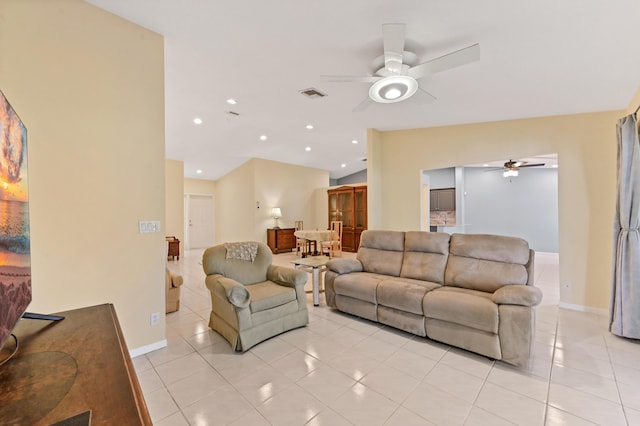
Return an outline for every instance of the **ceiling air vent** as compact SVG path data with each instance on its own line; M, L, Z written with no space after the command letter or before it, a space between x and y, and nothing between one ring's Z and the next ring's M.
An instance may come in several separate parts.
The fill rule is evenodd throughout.
M226 114L229 115L237 117L241 114L238 113L233 111L225 111Z
M327 96L326 94L321 92L314 88L310 88L306 89L300 90L300 93L305 96L311 99L318 99Z

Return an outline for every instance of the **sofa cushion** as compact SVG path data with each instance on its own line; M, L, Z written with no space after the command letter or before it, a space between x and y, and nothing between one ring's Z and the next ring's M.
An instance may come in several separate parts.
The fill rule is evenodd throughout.
M449 253L458 256L513 264L526 265L529 260L529 247L527 242L521 238L495 235L473 234L451 234Z
M363 272L359 272L336 276L334 283L334 289L336 294L341 295L348 296L352 298L361 300L373 304L377 304L376 292L378 284L387 277L375 274Z
M394 231L388 231L368 230L361 233L360 245L356 258L362 263L363 271L399 277L402 264L404 245L404 232Z
M425 293L442 286L436 283L405 278L392 278L381 281L377 289L377 298L378 304L397 309L403 311L423 315L423 300Z
M252 313L255 313L280 306L296 300L296 294L295 289L285 286L279 285L270 281L267 281L259 283L245 286L249 292L251 297L250 308Z
M444 283L444 276L449 250L449 239L450 235L446 233L409 231L405 233L405 251L400 276L410 278L435 282L440 284Z
M529 261L530 252L527 241L518 238L493 235L469 234L452 234L450 244L450 253L445 273L445 285L454 286L483 291L492 293L505 285L527 285L528 275L526 266Z
M499 318L498 311L498 306L491 299L491 295L481 292L471 290L442 287L429 292L425 295L423 303L423 309L427 318L432 318L492 333L498 333Z
M405 233L400 231L372 230L366 230L361 233L360 247L402 252L404 249L404 245Z
M527 272L524 266L520 265L476 259L462 257L450 255L445 273L445 285L460 287L492 293L503 286L517 284L526 285L527 281Z

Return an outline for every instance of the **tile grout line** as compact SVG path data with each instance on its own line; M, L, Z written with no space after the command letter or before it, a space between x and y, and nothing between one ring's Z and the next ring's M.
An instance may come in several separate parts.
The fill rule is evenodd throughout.
M606 338L604 338L605 346L607 350L607 354L609 359L609 363L613 374L614 380L616 384L616 389L625 420L626 424L630 425L626 410L623 401L618 382L616 371L614 367L614 364L610 350L609 344Z
M554 366L555 362L558 339L559 322L560 320L559 316L560 314L558 311L556 314L556 320L554 338L552 354L551 359L551 369L550 367L547 383L547 390L546 401L544 411L543 422L544 426L547 422L549 409L550 397L550 391L553 373Z

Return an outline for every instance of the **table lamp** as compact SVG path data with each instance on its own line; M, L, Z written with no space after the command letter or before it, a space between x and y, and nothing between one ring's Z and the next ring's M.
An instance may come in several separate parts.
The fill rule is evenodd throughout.
M279 229L278 223L278 219L282 217L281 209L278 207L274 207L272 210L272 215L275 220L275 224L274 229Z

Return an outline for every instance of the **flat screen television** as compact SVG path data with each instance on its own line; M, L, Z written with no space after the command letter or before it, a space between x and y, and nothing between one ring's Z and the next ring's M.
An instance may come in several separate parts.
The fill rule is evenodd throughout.
M0 351L6 343L13 329L22 316L32 299L30 244L29 207L27 169L27 131L24 125L2 92L0 90Z

